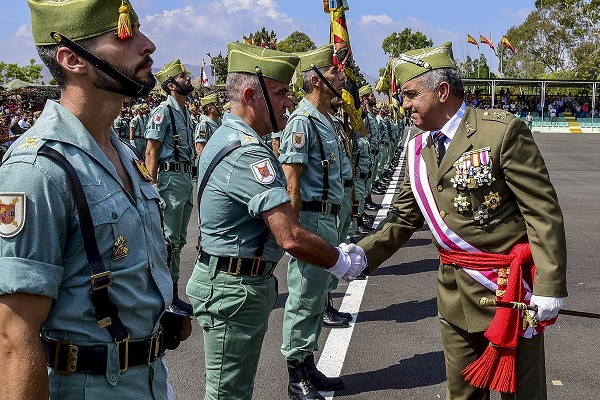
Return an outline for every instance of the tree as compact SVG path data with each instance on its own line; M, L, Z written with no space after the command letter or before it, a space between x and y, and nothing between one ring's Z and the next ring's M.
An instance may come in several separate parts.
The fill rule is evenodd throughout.
M224 84L226 80L227 75L228 63L228 56L223 56L220 51L218 56L211 57L211 64L210 62L211 73L215 78L215 84Z
M278 50L290 53L303 52L316 49L316 46L309 36L302 32L298 31L294 31L286 38L277 44Z
M421 48L433 46L433 41L419 31L414 32L414 34L410 28L405 28L401 33L394 32L383 40L382 44L382 48L386 54L388 54L392 57L396 57L400 54L407 51Z
M12 63L8 64L4 62L0 62L0 84L9 82L14 79L19 79L26 82L35 83L40 83L42 78L41 73L42 69L42 65L36 65L36 59L30 59L30 64L25 66L20 66L16 63Z
M274 47L277 48L277 36L273 30L269 33L265 27L263 26L260 30L254 33L250 33L248 36L249 42L257 46L265 47L270 48Z

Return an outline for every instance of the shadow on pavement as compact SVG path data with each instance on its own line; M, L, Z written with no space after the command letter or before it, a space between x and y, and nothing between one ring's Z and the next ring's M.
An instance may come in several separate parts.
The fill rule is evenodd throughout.
M353 374L342 376L346 385L346 389L336 392L336 395L344 396L347 395L354 395L367 392L376 391L400 389L407 389L419 387L435 385L446 381L444 356L442 351L438 351L421 354L417 354L410 358L402 360L397 364L379 370Z
M436 297L423 301L411 301L403 303L390 305L383 309L367 311L361 311L357 317L357 323L371 321L394 321L398 323L411 322L418 321L427 318L437 316L437 306Z

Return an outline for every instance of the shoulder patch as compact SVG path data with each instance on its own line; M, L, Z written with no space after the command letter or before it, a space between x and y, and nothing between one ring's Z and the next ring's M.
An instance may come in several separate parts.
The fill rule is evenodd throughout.
M154 115L153 122L158 125L159 125L163 122L164 118L164 114L162 113L158 113Z
M16 236L22 229L25 223L26 211L26 193L0 193L0 237L7 238Z
M292 135L292 144L294 148L298 149L303 148L305 144L306 136L304 132L293 132Z
M272 164L270 159L266 158L261 160L250 165L252 171L256 181L264 185L268 185L274 181L276 177L276 172Z

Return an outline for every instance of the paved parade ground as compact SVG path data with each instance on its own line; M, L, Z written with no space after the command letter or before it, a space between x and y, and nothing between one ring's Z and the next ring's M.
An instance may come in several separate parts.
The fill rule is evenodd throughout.
M336 306L340 306L348 289L345 307L360 307L354 327L335 329L336 339L325 343L332 329L324 328L320 341L322 351L316 354L317 359L324 350L328 360L319 360L319 368L325 371L340 370L346 385L345 390L335 393L335 399L444 399L446 386L443 355L436 309L436 273L439 260L429 232L425 227L417 233L390 259L365 281L355 281L350 286L343 280L333 294ZM563 211L567 235L569 295L564 308L599 313L600 309L600 272L597 252L600 248L600 134L536 133L535 138L545 159ZM549 400L595 399L600 397L600 345L597 338L600 331L600 321L561 315L556 324L546 333L546 357ZM283 308L287 295L286 277L287 261L285 256L274 272L279 281L279 298L271 315L256 378L254 399L287 399L287 377L286 360L281 354ZM167 361L176 400L201 399L204 395L204 371L202 333L197 321L193 321L194 334L174 352L168 352ZM188 243L182 252L180 295L193 269L197 233L197 209L193 210L188 233ZM392 181L389 196L373 196L376 202L391 201L394 185ZM404 171L397 171L398 180L402 178ZM491 399L500 399L496 393Z

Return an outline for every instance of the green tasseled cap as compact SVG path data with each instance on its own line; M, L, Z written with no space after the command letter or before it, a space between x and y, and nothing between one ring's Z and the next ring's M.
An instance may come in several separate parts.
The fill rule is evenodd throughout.
M160 84L164 83L167 80L172 77L174 77L182 73L191 73L187 71L180 59L176 59L171 62L164 65L159 72L158 71L155 75Z
M242 72L256 74L256 67L259 68L263 76L277 81L283 83L289 83L299 62L299 58L294 54L235 42L230 42L227 44L228 52L228 72Z
M318 68L327 67L333 65L334 46L332 44L328 44L317 49L306 52L296 53L300 58L300 71L303 72L307 71L311 69L313 65Z
M392 67L393 65L396 80L399 86L401 86L408 81L426 72L434 69L447 68L457 69L456 65L453 58L452 46L452 42L447 42L438 47L418 49L409 51L392 60Z
M204 106L213 103L219 103L219 99L217 94L211 94L200 99L201 106Z
M362 86L359 90L359 95L362 96L369 94L373 92L373 87L369 84Z

